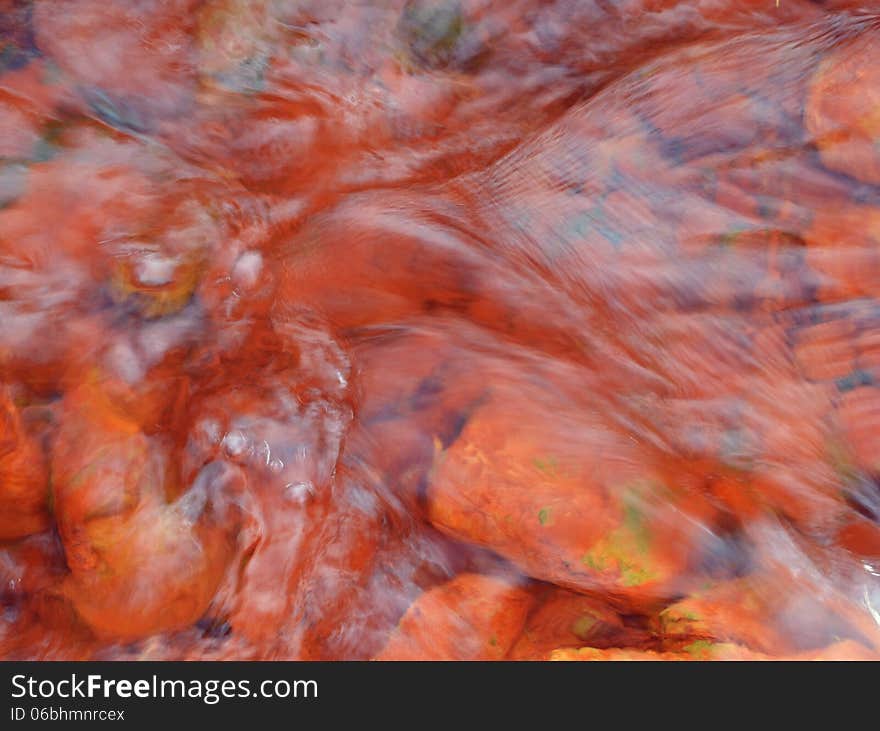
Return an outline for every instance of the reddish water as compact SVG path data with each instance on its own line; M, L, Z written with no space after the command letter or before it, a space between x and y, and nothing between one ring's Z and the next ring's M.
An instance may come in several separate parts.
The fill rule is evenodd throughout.
M880 17L857 0L459 0L364 2L255 0L0 0L0 658L661 658L877 657L880 646Z

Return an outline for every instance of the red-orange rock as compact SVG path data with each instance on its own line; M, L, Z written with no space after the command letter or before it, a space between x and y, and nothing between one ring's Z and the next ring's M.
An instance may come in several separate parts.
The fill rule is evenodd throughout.
M230 501L243 480L235 468L215 461L206 467L192 485L178 497L177 477L158 438L149 438L97 388L84 386L67 393L52 454L53 488L55 512L70 574L60 590L73 604L78 614L100 636L130 639L181 628L197 621L206 611L222 579L234 550L237 513Z
M597 597L584 595L561 589L554 588L549 590L529 616L522 633L507 656L512 660L547 660L556 648L583 645L595 647L642 647L656 644L652 634L647 628L627 627L619 614Z
M175 0L171 2L157 2L153 0L133 6L82 0L66 1L46 0L35 4L34 13L35 36L40 49L65 71L85 93L96 114L102 116L111 124L141 130L151 126L157 117L179 113L187 108L194 87L193 55L190 37L194 16L195 0Z
M532 601L532 595L515 580L476 574L462 574L446 583L429 590L409 608L390 637L384 649L376 656L376 660L483 660L502 659L521 630Z
M820 299L831 302L838 302L845 299L863 297L876 297L880 292L880 210L872 207L848 205L817 209L814 213L812 223L804 233L804 238L807 244L805 255L807 264L818 276L818 292Z
M7 389L0 387L0 540L10 540L45 530L50 524L48 505L49 489L46 459L42 446L33 434L29 433L13 400Z
M569 412L562 403L542 403L540 393L503 393L474 413L457 440L446 450L438 450L428 492L430 520L441 530L460 539L488 547L513 561L528 575L578 590L600 591L625 602L652 603L692 577L683 576L689 561L701 551L702 524L713 519L713 511L700 495L665 485L633 444L582 412Z
M880 151L877 146L880 139L880 53L874 31L867 31L860 36L831 50L820 65L811 83L805 111L805 122L808 130L814 137L824 164L830 168L870 183L880 183Z
M725 660L730 661L759 661L778 660L801 661L820 661L825 660L852 661L857 660L866 661L879 659L877 655L856 642L844 641L834 643L820 650L790 654L783 656L772 656L750 650L734 644L695 641L679 652L665 652L647 651L618 648L604 650L590 647L578 648L560 648L552 653L550 659L557 661L695 661Z

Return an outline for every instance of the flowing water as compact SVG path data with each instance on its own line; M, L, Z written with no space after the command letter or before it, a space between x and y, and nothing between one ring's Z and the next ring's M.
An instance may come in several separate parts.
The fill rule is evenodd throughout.
M0 656L5 658L440 659L877 657L880 641L880 20L869 0L321 0L0 0Z

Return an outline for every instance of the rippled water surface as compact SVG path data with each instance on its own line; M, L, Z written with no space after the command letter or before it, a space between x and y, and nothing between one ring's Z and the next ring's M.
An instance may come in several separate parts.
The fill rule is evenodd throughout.
M337 659L868 658L880 654L880 20L868 0L374 0L0 0L0 658Z

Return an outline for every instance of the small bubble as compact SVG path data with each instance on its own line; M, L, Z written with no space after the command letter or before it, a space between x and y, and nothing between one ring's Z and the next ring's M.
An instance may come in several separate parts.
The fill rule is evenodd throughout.
M197 424L197 436L201 439L203 439L212 444L218 444L221 440L221 429L220 425L216 420L210 419L204 419Z
M226 434L223 439L223 446L227 454L231 457L241 457L246 454L250 446L248 437L241 430L235 430Z
M300 502L304 502L315 494L315 489L313 485L310 481L302 481L285 485L285 494L289 499Z
M240 287L246 290L252 289L257 285L262 269L263 264L262 255L256 251L246 251L240 255L233 267L232 274L233 281Z
M139 259L135 271L135 275L139 284L146 286L160 286L172 283L179 261L175 258L163 256L149 251Z
M276 457L272 458L268 464L269 469L276 474L281 472L284 468L284 462Z

